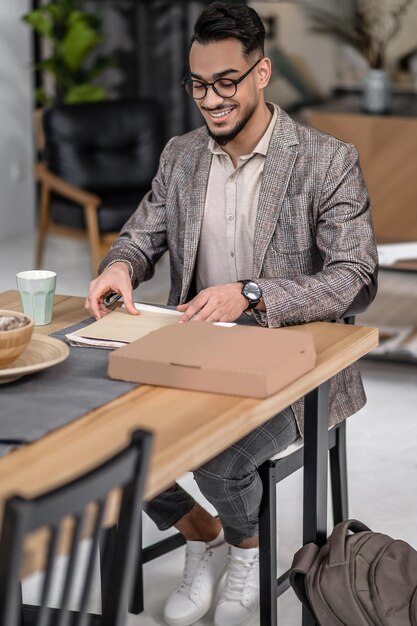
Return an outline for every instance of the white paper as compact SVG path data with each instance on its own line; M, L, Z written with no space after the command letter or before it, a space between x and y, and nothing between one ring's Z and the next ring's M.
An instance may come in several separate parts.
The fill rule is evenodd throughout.
M170 309L163 307L135 302L134 305L137 310L151 312L175 315L178 317L183 314L174 309ZM124 303L122 308L125 307Z
M179 316L183 314L175 309L168 309L154 305L151 305L139 303L134 303L135 308L141 311L146 311L159 313L172 314ZM237 324L234 322L215 322L214 325L226 327L231 327Z
M380 265L388 266L393 264L398 261L407 260L412 260L417 259L417 242L405 242L404 243L382 244L377 246Z
M127 344L124 342L119 342L106 340L92 339L73 334L74 333L69 333L65 335L65 336L69 345L71 346L86 347L93 347L107 349L113 349L121 347Z
M87 337L82 335L82 330L78 330L73 333L69 333L65 335L67 342L72 346L87 347L92 347L106 349L113 349L121 347L127 344L127 341L116 341L113 339L107 339L100 337ZM171 316L180 317L182 313L174 309L169 309L159 306L140 303L134 303L136 309L142 312L161 314ZM236 323L217 322L216 325L228 327L234 326Z

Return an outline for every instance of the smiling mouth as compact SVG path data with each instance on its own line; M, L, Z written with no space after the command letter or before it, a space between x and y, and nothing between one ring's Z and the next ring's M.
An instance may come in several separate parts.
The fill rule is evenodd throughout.
M222 121L226 120L231 113L235 108L236 107L228 107L223 109L210 111L211 110L205 109L205 110L208 114L212 120L218 121Z

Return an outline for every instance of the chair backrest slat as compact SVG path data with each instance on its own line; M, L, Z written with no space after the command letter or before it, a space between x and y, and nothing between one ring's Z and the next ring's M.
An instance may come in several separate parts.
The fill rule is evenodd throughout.
M75 519L75 523L72 534L68 563L66 568L65 579L60 606L60 613L57 626L68 626L69 618L69 614L68 610L69 606L70 594L73 587L74 576L76 569L77 558L79 554L79 548L84 517L77 516Z
M51 586L53 578L53 571L57 550L59 535L59 529L55 526L50 528L50 535L46 565L46 569L42 587L40 603L40 607L36 622L36 626L47 626L49 613L48 604L50 597Z
M84 626L87 622L87 614L88 602L90 597L96 561L96 557L99 546L99 541L101 534L103 520L104 516L105 506L105 502L100 502L96 514L93 536L89 552L89 557L84 580L82 597L81 598L79 610L80 616L78 626Z

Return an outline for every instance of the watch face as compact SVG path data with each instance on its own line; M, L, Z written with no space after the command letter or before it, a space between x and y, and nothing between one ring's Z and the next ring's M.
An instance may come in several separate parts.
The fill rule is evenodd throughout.
M248 281L244 286L243 290L243 294L251 301L256 301L260 299L262 294L262 292L258 284L253 281Z

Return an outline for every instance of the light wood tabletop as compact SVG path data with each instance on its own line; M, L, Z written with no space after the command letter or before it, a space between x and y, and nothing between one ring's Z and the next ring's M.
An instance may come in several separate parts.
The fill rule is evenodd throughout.
M155 433L151 466L145 497L151 497L165 488L177 477L186 471L195 468L264 422L270 417L376 347L378 334L375 328L318 322L295 327L313 335L317 356L315 368L276 394L264 400L143 385L33 443L15 451L0 460L0 500L12 493L33 495L83 473L128 443L131 431L141 426ZM52 324L35 328L36 333L48 334L86 318L82 298L67 296L56 296ZM12 290L0 295L0 308L21 310L18 294ZM35 475L32 464L36 464Z
M376 328L319 322L293 327L312 334L317 355L316 367L268 399L263 400L145 385L138 387L33 443L24 446L0 458L0 504L11 495L33 496L55 487L86 472L126 445L133 430L142 428L152 431L154 436L150 467L146 487L146 499L150 498L163 490L185 472L194 469L266 421L275 414L318 386L374 348L378 342L378 332ZM83 298L57 295L55 299L52 324L34 329L36 333L48 334L76 323L87 317ZM21 310L19 297L16 291L0 293L0 309Z

